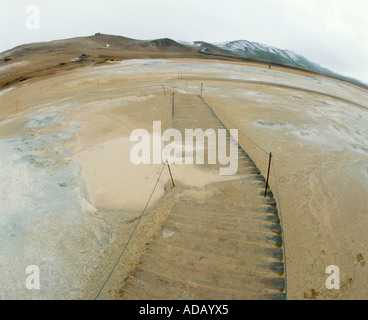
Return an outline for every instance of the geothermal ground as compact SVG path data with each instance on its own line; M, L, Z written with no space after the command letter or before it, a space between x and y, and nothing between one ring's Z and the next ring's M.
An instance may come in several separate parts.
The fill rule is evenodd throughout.
M368 92L352 84L307 72L262 64L180 58L176 59L137 59L80 68L11 84L0 91L0 234L1 238L0 259L1 268L0 299L94 299L101 288L129 239L159 177L147 210L116 268L100 295L103 299L114 299L145 251L169 216L177 195L184 188L200 188L217 181L228 179L194 166L172 165L172 172L178 188L170 188L170 176L166 167L161 173L162 165L133 165L129 156L133 143L128 139L134 129L142 128L152 132L153 121L161 121L163 126L172 127L172 120L169 116L172 91L179 100L202 93L205 100L228 129L239 128L239 143L251 157L264 176L267 172L268 153L272 151L275 176L271 174L270 187L278 201L278 210L282 216L287 272L287 299L364 299L368 297L367 280L368 205ZM34 264L40 268L40 290L29 290L25 287L26 267ZM327 277L326 268L331 265L338 266L340 271L340 289L328 290L325 284ZM3 74L10 70L8 66L0 70Z

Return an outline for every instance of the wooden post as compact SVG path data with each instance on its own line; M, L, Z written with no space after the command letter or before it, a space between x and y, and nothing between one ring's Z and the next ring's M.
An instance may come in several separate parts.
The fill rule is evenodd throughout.
M200 94L202 98L203 85L203 83L201 83L201 94Z
M164 95L166 95L166 92L163 84L162 83L163 92L164 90Z
M172 183L173 187L175 187L175 185L172 174L169 163L167 162L169 161L166 161L169 171Z
M272 153L270 153L269 157L269 161L268 170L266 184L265 190L264 197L266 197L268 186L269 176L271 163Z
M172 118L174 118L174 91L172 94Z

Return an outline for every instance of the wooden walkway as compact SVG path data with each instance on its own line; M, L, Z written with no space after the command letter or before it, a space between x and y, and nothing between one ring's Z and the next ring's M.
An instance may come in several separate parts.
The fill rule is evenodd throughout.
M119 290L119 299L175 299L186 300L190 299L227 300L240 299L244 300L257 299L286 299L282 230L276 204L271 191L264 198L265 178L260 173L255 164L243 149L237 145L238 155L238 171L234 179L211 183L190 193L186 192L180 193L176 202L168 218L164 223L154 239L148 246L139 263ZM198 95L177 95L175 99L175 114L173 126L180 130L200 128L204 130L211 128L216 130L225 128L206 103ZM204 170L218 170L221 164L211 165L198 165ZM228 144L234 142L228 132Z

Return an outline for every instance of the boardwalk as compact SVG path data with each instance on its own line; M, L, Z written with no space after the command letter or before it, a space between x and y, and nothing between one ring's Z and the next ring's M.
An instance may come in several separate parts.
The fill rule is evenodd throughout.
M119 298L124 299L245 299L286 299L282 230L275 200L270 190L264 198L265 180L252 160L242 148L237 145L239 165L238 171L232 180L226 179L180 193L172 209L168 218L147 248L140 261L119 290ZM183 132L187 129L224 129L223 125L199 95L177 95L175 99L175 111L173 126ZM218 170L220 165L209 165L203 164L201 170ZM228 143L234 143L233 139L228 135Z

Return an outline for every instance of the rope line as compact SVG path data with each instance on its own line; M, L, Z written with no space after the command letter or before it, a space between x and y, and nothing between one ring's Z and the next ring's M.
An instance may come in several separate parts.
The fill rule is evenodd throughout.
M237 130L246 138L250 141L262 151L268 156L269 154L269 152L268 152L252 139L244 133L239 129ZM238 127L233 123L233 122L223 115L223 113L217 109L216 109L222 116L225 119L233 126L236 128Z
M126 244L108 276L99 291L95 298L95 300L97 300L110 278L117 266L123 255L124 255L125 251L129 244L135 232L138 227L152 197L160 179L164 169L167 163L166 148L165 149L165 156L166 160L161 169L161 171L157 179L153 189L140 216L128 240ZM170 104L169 104L166 116L165 129L166 131L167 125L168 117L170 109Z
M276 171L274 165L273 157L272 156L271 161L271 162L275 183L277 196L277 200L279 208L281 226L283 233L282 231L283 247L284 260L285 268L284 266L285 278L285 296L287 300L287 270L286 253L285 244L284 231L282 213L281 204L279 195L277 179L276 175ZM269 156L269 153L253 140L239 129L238 130L239 132L256 146L268 156ZM233 122L226 117L224 115L221 111L216 108L216 111L219 112L222 117L231 124L235 128L237 128ZM207 102L204 102L212 109ZM202 100L204 101L203 97Z
M165 162L162 167L161 171L153 189L139 218L138 221L135 226L134 229L127 242L116 262L113 267L111 271L100 290L95 298L96 301L110 278L119 262L131 240L144 214L153 195L161 176L164 168L165 168L166 164Z

